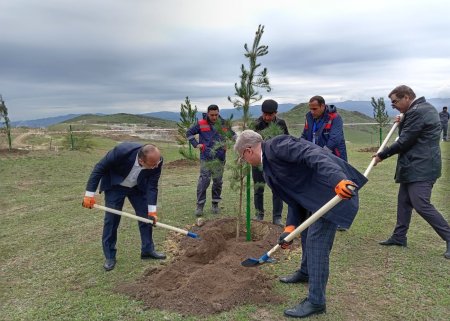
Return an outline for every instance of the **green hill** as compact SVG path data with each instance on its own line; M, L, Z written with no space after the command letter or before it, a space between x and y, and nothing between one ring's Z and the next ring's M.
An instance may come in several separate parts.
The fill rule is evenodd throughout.
M176 128L176 122L148 116L123 113L117 113L119 114L103 115L87 114L75 117L49 127L50 130L59 130L62 128L66 129L69 124L79 129L80 125L83 129L107 129L112 126L122 124L129 124L127 125L135 124L148 127L165 128Z
M64 121L63 123L78 123L101 124L145 124L149 127L153 127L176 128L176 122L148 116L123 113L117 114L105 115L99 115L89 114L83 115Z
M308 103L301 103L293 108L289 111L284 113L280 113L279 116L285 120L290 125L296 125L300 124L303 125L305 120L305 116L308 111L309 113L309 108ZM343 120L344 124L353 123L373 123L374 119L366 115L356 111L350 111L338 108L337 107L337 111L341 116Z
M366 115L356 111L350 111L338 108L337 111L343 119L344 125L344 132L346 140L353 143L357 143L376 144L377 140L376 139L377 125L353 125L349 126L348 124L361 123L375 123L374 119ZM306 114L309 110L308 103L301 103L293 108L289 111L278 115L287 122L290 134L294 136L299 136L303 129Z

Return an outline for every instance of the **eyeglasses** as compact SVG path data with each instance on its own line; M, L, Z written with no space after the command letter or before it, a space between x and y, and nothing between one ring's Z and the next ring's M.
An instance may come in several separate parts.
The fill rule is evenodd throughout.
M153 164L150 164L145 161L143 162L145 165L146 166L142 166L145 167L145 169L154 169L158 167L162 161L162 158L160 158L158 162Z
M162 160L161 158L155 165L149 167L149 169L153 169L157 168L160 164Z
M391 101L391 104L394 108L394 104L395 106L399 101L403 99L404 97L400 98L399 98Z

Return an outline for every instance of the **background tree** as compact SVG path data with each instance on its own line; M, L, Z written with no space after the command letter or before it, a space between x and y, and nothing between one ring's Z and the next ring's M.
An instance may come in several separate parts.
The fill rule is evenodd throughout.
M375 121L378 123L379 133L379 146L381 146L383 140L382 135L382 128L389 123L390 119L389 118L388 113L385 109L385 105L384 98L381 97L376 100L373 96L371 99L371 103L373 107L373 113Z
M8 110L4 101L3 100L2 96L0 94L0 121L3 117L5 125L5 126L8 142L9 150L12 150L12 146L11 133L10 123L8 115Z
M251 104L262 99L262 95L259 93L258 88L264 89L269 93L271 90L267 73L267 67L260 70L261 64L257 62L258 57L264 56L268 54L268 46L260 45L260 41L264 31L264 26L259 25L255 35L252 47L249 49L247 44L244 45L245 52L244 56L249 59L249 65L247 69L242 63L241 70L240 82L235 84L235 98L228 97L228 100L233 104L236 109L243 111L242 124L242 129L245 130L249 125L251 114L250 116L249 109ZM250 207L251 203L250 198L250 165L246 164L236 164L232 171L232 178L239 182L239 188L240 192L237 225L237 230L236 237L239 238L239 223L242 218L242 210L244 183L244 178L246 178L247 204L246 208L247 226L247 239L249 242L251 238L250 231Z
M192 147L189 143L186 136L186 131L191 127L197 123L197 106L192 107L189 97L185 97L185 103L181 104L180 115L180 122L177 123L178 133L176 138L177 142L180 146L179 151L180 154L187 159L194 160L198 159L197 154L194 152ZM185 146L188 145L188 147Z

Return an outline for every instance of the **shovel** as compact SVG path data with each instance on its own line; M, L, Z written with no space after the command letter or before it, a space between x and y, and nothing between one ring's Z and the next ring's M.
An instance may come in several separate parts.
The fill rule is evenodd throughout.
M307 228L311 225L322 216L339 203L342 199L337 195L336 195L306 220L286 237L285 237L284 241L288 243L298 236ZM240 263L245 267L252 267L260 265L266 263L271 263L276 261L270 256L282 247L278 244L269 251L259 258L249 258ZM398 122L395 122L390 131L379 148L377 152L378 153L382 151L392 135L394 131L398 126ZM374 157L366 170L363 175L367 178L368 175L376 162ZM404 114L400 114L400 121L402 118Z
M102 210L115 214L131 218L142 222L147 223L153 224L153 220L144 218L125 212L110 208L101 205L95 204L94 203L94 207L98 209ZM156 222L154 226L164 228L187 236L196 239L200 239L199 235L195 233L175 227L158 222Z

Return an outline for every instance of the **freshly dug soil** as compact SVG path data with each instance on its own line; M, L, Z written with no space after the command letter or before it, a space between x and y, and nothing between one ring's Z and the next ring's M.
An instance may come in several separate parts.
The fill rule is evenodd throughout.
M252 221L252 242L245 241L245 232L240 232L240 238L236 241L236 221L233 217L208 221L201 227L196 226L190 230L201 236L201 240L194 239L172 234L170 238L176 238L176 245L173 250L174 258L168 265L148 269L140 279L130 284L119 285L116 290L144 302L146 307L179 312L184 315L206 315L229 310L239 305L250 304L278 304L282 302L281 297L271 290L276 277L267 275L257 267L242 267L241 262L249 257L258 258L275 245L282 229L279 227L266 222Z

